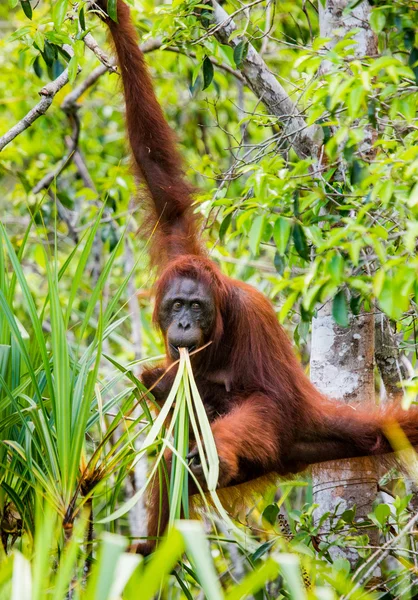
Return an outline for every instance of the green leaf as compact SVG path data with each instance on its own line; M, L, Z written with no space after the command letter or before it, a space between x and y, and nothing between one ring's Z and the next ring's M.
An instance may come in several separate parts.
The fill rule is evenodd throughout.
M372 29L376 34L380 33L383 29L386 23L386 17L382 10L376 9L374 9L371 13L369 17L369 19L370 25Z
M128 583L123 595L126 600L135 600L140 596L141 600L151 600L158 592L165 578L175 566L184 551L185 544L182 534L176 529L171 529L160 543L156 552L152 554L149 561L144 569L137 569ZM95 596L95 600L99 598L99 596ZM137 593L140 589L140 594Z
M333 566L333 568L337 571L344 574L346 578L347 577L348 577L351 570L351 566L349 561L345 558L341 557L334 559Z
M207 8L203 8L201 13L200 15L200 19L204 28L207 29L212 21L213 21L213 13L208 10Z
M249 45L247 41L243 40L242 40L235 46L233 55L234 61L238 69L239 68L240 68L244 59L246 58L248 51Z
M408 61L408 65L411 67L414 73L415 77L415 82L417 86L418 84L418 49L417 47L413 47L410 54Z
M238 585L233 586L227 594L224 600L240 600L244 598L259 597L254 594L264 587L267 582L276 579L278 574L278 567L276 562L273 559L269 558L264 562L262 562L260 566L254 570L249 572L242 581L240 581ZM271 542L268 542L267 545L271 546Z
M341 514L341 518L344 522L348 523L352 523L355 515L355 511L352 509L347 509Z
M108 0L108 2L107 11L109 16L114 22L118 22L117 15L117 0Z
M265 215L258 215L254 220L250 230L249 237L249 244L251 251L254 255L258 255L260 243L263 236L265 225Z
M182 535L186 546L187 555L202 587L204 593L204 597L208 600L222 600L223 596L218 577L213 564L208 541L205 536L203 528L201 524L195 521L180 521L176 523L176 527Z
M357 185L361 183L366 177L368 173L367 168L363 162L357 159L354 159L352 165L350 172L350 181L352 185Z
M392 179L387 179L389 180L384 181L380 187L379 191L379 195L381 200L383 204L388 204L392 197L395 188L394 183Z
M355 295L350 298L350 309L352 313L352 314L357 316L360 312L362 301L363 299L361 295Z
M279 508L276 503L267 506L264 510L262 514L263 519L267 520L267 522L271 525L275 525L276 523L277 517L280 511Z
M284 320L287 316L290 311L291 310L295 307L298 297L298 292L292 292L288 297L281 308L279 314L279 319L282 324Z
M229 213L223 220L220 226L219 233L219 237L221 242L225 241L224 240L225 235L230 225L232 218L232 213Z
M306 588L304 587L300 569L300 565L299 558L295 555L282 553L277 555L277 561L279 565L281 573L282 573L287 584L286 588L289 594L289 597L293 600L307 600Z
M296 223L293 228L293 239L295 248L298 253L305 261L309 261L309 249L306 240L306 236L302 226L298 223Z
M32 27L30 26L27 26L20 28L11 35L8 39L9 42L14 41L20 39L32 31Z
M353 87L347 99L347 108L348 106L350 116L353 117L357 116L361 108L362 103L365 96L365 91L362 85L357 85Z
M102 539L99 548L98 557L93 567L92 572L89 578L85 596L86 600L95 600L99 598L106 599L110 597L109 593L117 575L118 562L127 544L126 539L119 535L103 532Z
M77 56L74 55L70 60L69 64L68 65L68 74L70 84L74 83L78 70L78 60Z
M405 294L399 284L400 277L396 278L396 279L386 274L378 299L379 305L384 312L391 318L395 320L399 320L404 312L408 309L409 303L409 298L407 294Z
M380 504L374 509L374 514L377 519L382 526L387 520L391 513L391 511L389 505L385 504Z
M53 6L52 13L52 17L56 28L60 28L64 21L67 12L68 0L57 0Z
M331 259L329 266L329 272L333 281L336 285L340 285L342 281L344 273L344 261L343 257L339 254L334 254Z
M23 10L25 15L30 19L32 19L32 9L31 4L29 0L21 0L21 6Z
M348 309L346 297L344 290L340 290L334 298L332 308L332 314L334 319L336 323L342 327L347 327L349 324Z
M292 222L290 219L283 217L279 217L276 221L274 226L273 233L273 237L278 251L280 255L284 256L288 244L292 228Z
M42 54L43 57L47 66L52 66L53 63L56 58L57 54L56 47L52 44L46 40L45 42L44 51Z
M370 99L368 103L367 111L368 117L369 120L371 125L375 128L377 127L376 108L376 102L374 99Z
M79 13L79 21L81 29L84 31L86 30L85 14L84 10L84 6L82 6Z
M35 32L34 40L39 50L42 52L44 51L45 41L44 36L41 31L40 32L39 29Z
M285 262L284 257L279 254L279 252L276 252L274 258L273 263L274 261L274 266L277 272L281 275L283 275L285 267Z
M203 85L202 90L206 89L211 83L213 79L214 75L214 68L212 63L209 57L205 56L202 66L203 74Z

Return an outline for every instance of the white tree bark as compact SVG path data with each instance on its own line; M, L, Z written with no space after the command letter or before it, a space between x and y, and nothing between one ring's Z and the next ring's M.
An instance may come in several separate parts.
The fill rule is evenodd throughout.
M373 55L377 54L376 37L369 25L370 4L366 0L361 2L347 14L343 14L345 9L349 6L351 0L327 0L324 4L321 0L317 3L319 7L320 37L332 38L329 47L334 46L349 32L355 29L359 29L358 33L354 34L353 40L357 43L354 52L357 57L361 57L367 55Z
M355 403L374 402L375 387L374 382L374 314L366 313L352 318L349 328L342 328L336 324L331 314L331 304L327 303L319 312L312 325L311 372L311 380L321 392L338 401L352 404L355 410ZM371 506L377 495L378 476L374 459L368 458L359 458L349 460L329 461L312 467L313 487L313 501L320 505L315 514L318 519L327 512L340 514L349 508L357 507L356 516L362 519L371 511ZM348 551L334 550L331 555L345 555L353 566L358 558L358 553L348 548Z
M314 384L326 395L338 401L353 404L354 411L356 403L374 403L375 388L374 379L374 314L366 313L351 318L350 327L342 328L335 323L331 314L331 306L328 302L319 312L313 322L312 333L311 378ZM317 518L327 512L340 514L345 510L356 505L358 518L364 518L370 512L378 490L378 473L375 460L371 458L360 458L350 460L326 462L312 468L314 502L320 505L316 512ZM350 4L350 0L327 0L324 4L319 1L320 35L331 38L330 47L334 45L350 31L355 28L360 29L353 39L357 42L353 52L358 58L368 54L376 54L377 50L375 37L369 25L368 16L371 9L367 1L362 2L347 15L343 14L344 9ZM349 560L353 567L359 555L354 549L333 549L332 556L343 555ZM361 149L362 153L370 153L371 147L372 131L366 131L366 139ZM367 531L373 543L377 543L377 532ZM324 64L322 70L327 71L328 65Z

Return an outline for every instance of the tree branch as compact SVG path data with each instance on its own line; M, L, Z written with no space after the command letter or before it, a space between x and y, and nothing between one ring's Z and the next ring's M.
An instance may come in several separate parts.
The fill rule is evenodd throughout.
M51 105L56 94L69 82L68 69L65 69L60 76L42 88L39 93L42 98L39 103L26 114L22 119L0 138L0 151L30 126L41 116L45 114ZM76 108L78 99L107 71L117 72L117 67L113 59L108 56L100 47L94 37L89 32L84 38L84 43L96 56L102 64L94 69L87 77L66 96L61 107L67 114ZM163 43L161 39L157 38L146 41L141 45L141 49L144 54L160 49ZM211 62L217 67L233 75L238 79L243 80L242 76L238 71L211 58ZM166 50L196 58L195 53L187 53L176 47L167 47ZM66 45L67 52L72 56L72 48ZM42 182L35 187L36 191L40 191L45 185L38 189ZM57 168L52 176L51 182L57 172ZM82 70L79 66L78 71Z
M76 105L77 100L83 95L88 88L95 84L98 79L106 72L108 71L108 67L103 64L97 67L77 86L65 97L61 105L62 110L67 113L71 112Z
M283 122L285 133L299 157L304 158L316 155L316 147L320 142L315 139L318 129L312 126L308 127L302 116L286 91L268 68L264 61L251 44L249 44L247 55L243 59L240 69L248 86L263 103L271 114L277 117ZM216 1L212 0L212 4L214 8L214 16L215 26L213 30L215 38L221 43L234 48L243 40L239 37L230 39L231 34L238 28L232 18Z
M99 60L106 68L106 70L113 72L117 72L117 68L113 60L107 56L107 54L102 50L93 36L89 33L84 36L83 40L85 45L94 53Z
M22 119L0 138L0 153L4 148L8 144L20 134L32 125L40 116L45 114L52 103L54 96L69 82L68 71L67 67L55 80L49 83L40 90L39 94L42 98L39 103L26 114Z

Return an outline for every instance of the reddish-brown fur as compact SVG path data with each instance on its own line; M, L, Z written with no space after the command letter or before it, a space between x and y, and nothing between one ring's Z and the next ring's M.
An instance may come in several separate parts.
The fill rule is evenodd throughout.
M194 363L195 376L210 420L221 463L220 487L236 485L273 472L283 475L300 471L308 465L320 461L386 453L392 449L385 435L385 426L395 420L400 424L412 444L418 444L418 413L416 409L406 412L395 406L389 406L383 411L374 407L358 408L331 402L316 390L304 373L292 350L291 343L279 324L270 301L254 288L225 276L214 263L207 258L198 239L195 219L192 213L191 187L183 180L181 163L172 134L158 105L130 17L129 8L118 0L118 24L107 19L117 53L124 86L128 134L138 175L145 179L153 202L151 225L156 227L157 235L153 237L152 258L160 273L156 288L156 312L163 295L175 278L182 276L203 281L214 295L217 309L216 323L211 338L212 344L198 355ZM164 488L162 513L158 512L160 489L154 484L151 500L149 535L156 536L162 533L167 522L168 503ZM154 389L157 401L164 402L172 380L172 371ZM143 373L143 382L150 388L161 376L165 366ZM147 552L151 545L140 549Z

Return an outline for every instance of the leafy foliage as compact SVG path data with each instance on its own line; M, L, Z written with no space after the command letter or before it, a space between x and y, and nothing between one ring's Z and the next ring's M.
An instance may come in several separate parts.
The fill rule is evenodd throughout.
M152 597L162 585L167 598L195 598L202 591L209 598L377 598L413 597L416 591L410 498L396 473L381 482L395 499L377 504L364 523L355 522L355 506L315 521L310 481L283 482L276 497L274 489L253 498L251 509L242 510L237 522L259 532L254 548L246 547L238 533L214 531L210 553L201 529L188 523L179 524L147 565L124 552L130 535L128 518L108 519L126 500L125 485L137 452L135 441L153 422L136 372L141 361L161 353L163 347L152 331L146 241L135 237L142 219L127 158L123 112L115 75L103 72L71 102L71 95L100 65L89 44L90 35L105 49L104 31L84 2L11 0L0 7L0 23L5 32L0 41L0 135L6 132L38 103L40 89L67 72L69 83L58 91L47 111L1 151L0 310L0 526L5 552L1 554L0 598L23 597L25 586L31 585L33 598L65 598L71 586L76 597L138 597ZM252 283L268 294L306 359L311 319L320 303L332 298L334 320L344 327L363 305L380 309L395 323L403 349L414 367L416 350L418 198L418 39L415 1L374 2L369 24L378 37L379 55L357 59L353 54L355 30L332 46L319 36L317 5L305 2L253 3L246 11L234 0L223 5L237 22L235 50L211 36L214 15L207 5L191 0L159 5L147 0L132 9L144 42L158 38L149 60L160 100L181 144L190 178L201 190L196 199L211 252L226 273ZM322 156L298 159L284 133L283 121L269 114L244 84L241 72L251 43L263 57L322 141ZM334 555L334 548L355 546L361 558L349 579L350 564ZM363 591L372 577L368 567L379 565L386 577L379 591ZM374 525L385 544L380 551L370 547L367 531ZM406 385L409 399L415 399L418 384L413 377ZM287 514L292 530L284 532L277 517ZM51 175L49 185L34 191L43 178ZM88 531L92 520L96 531L93 546ZM306 573L312 588L303 587L301 573ZM108 6L112 19L116 16L113 0ZM329 523L329 534L320 533L323 524Z

